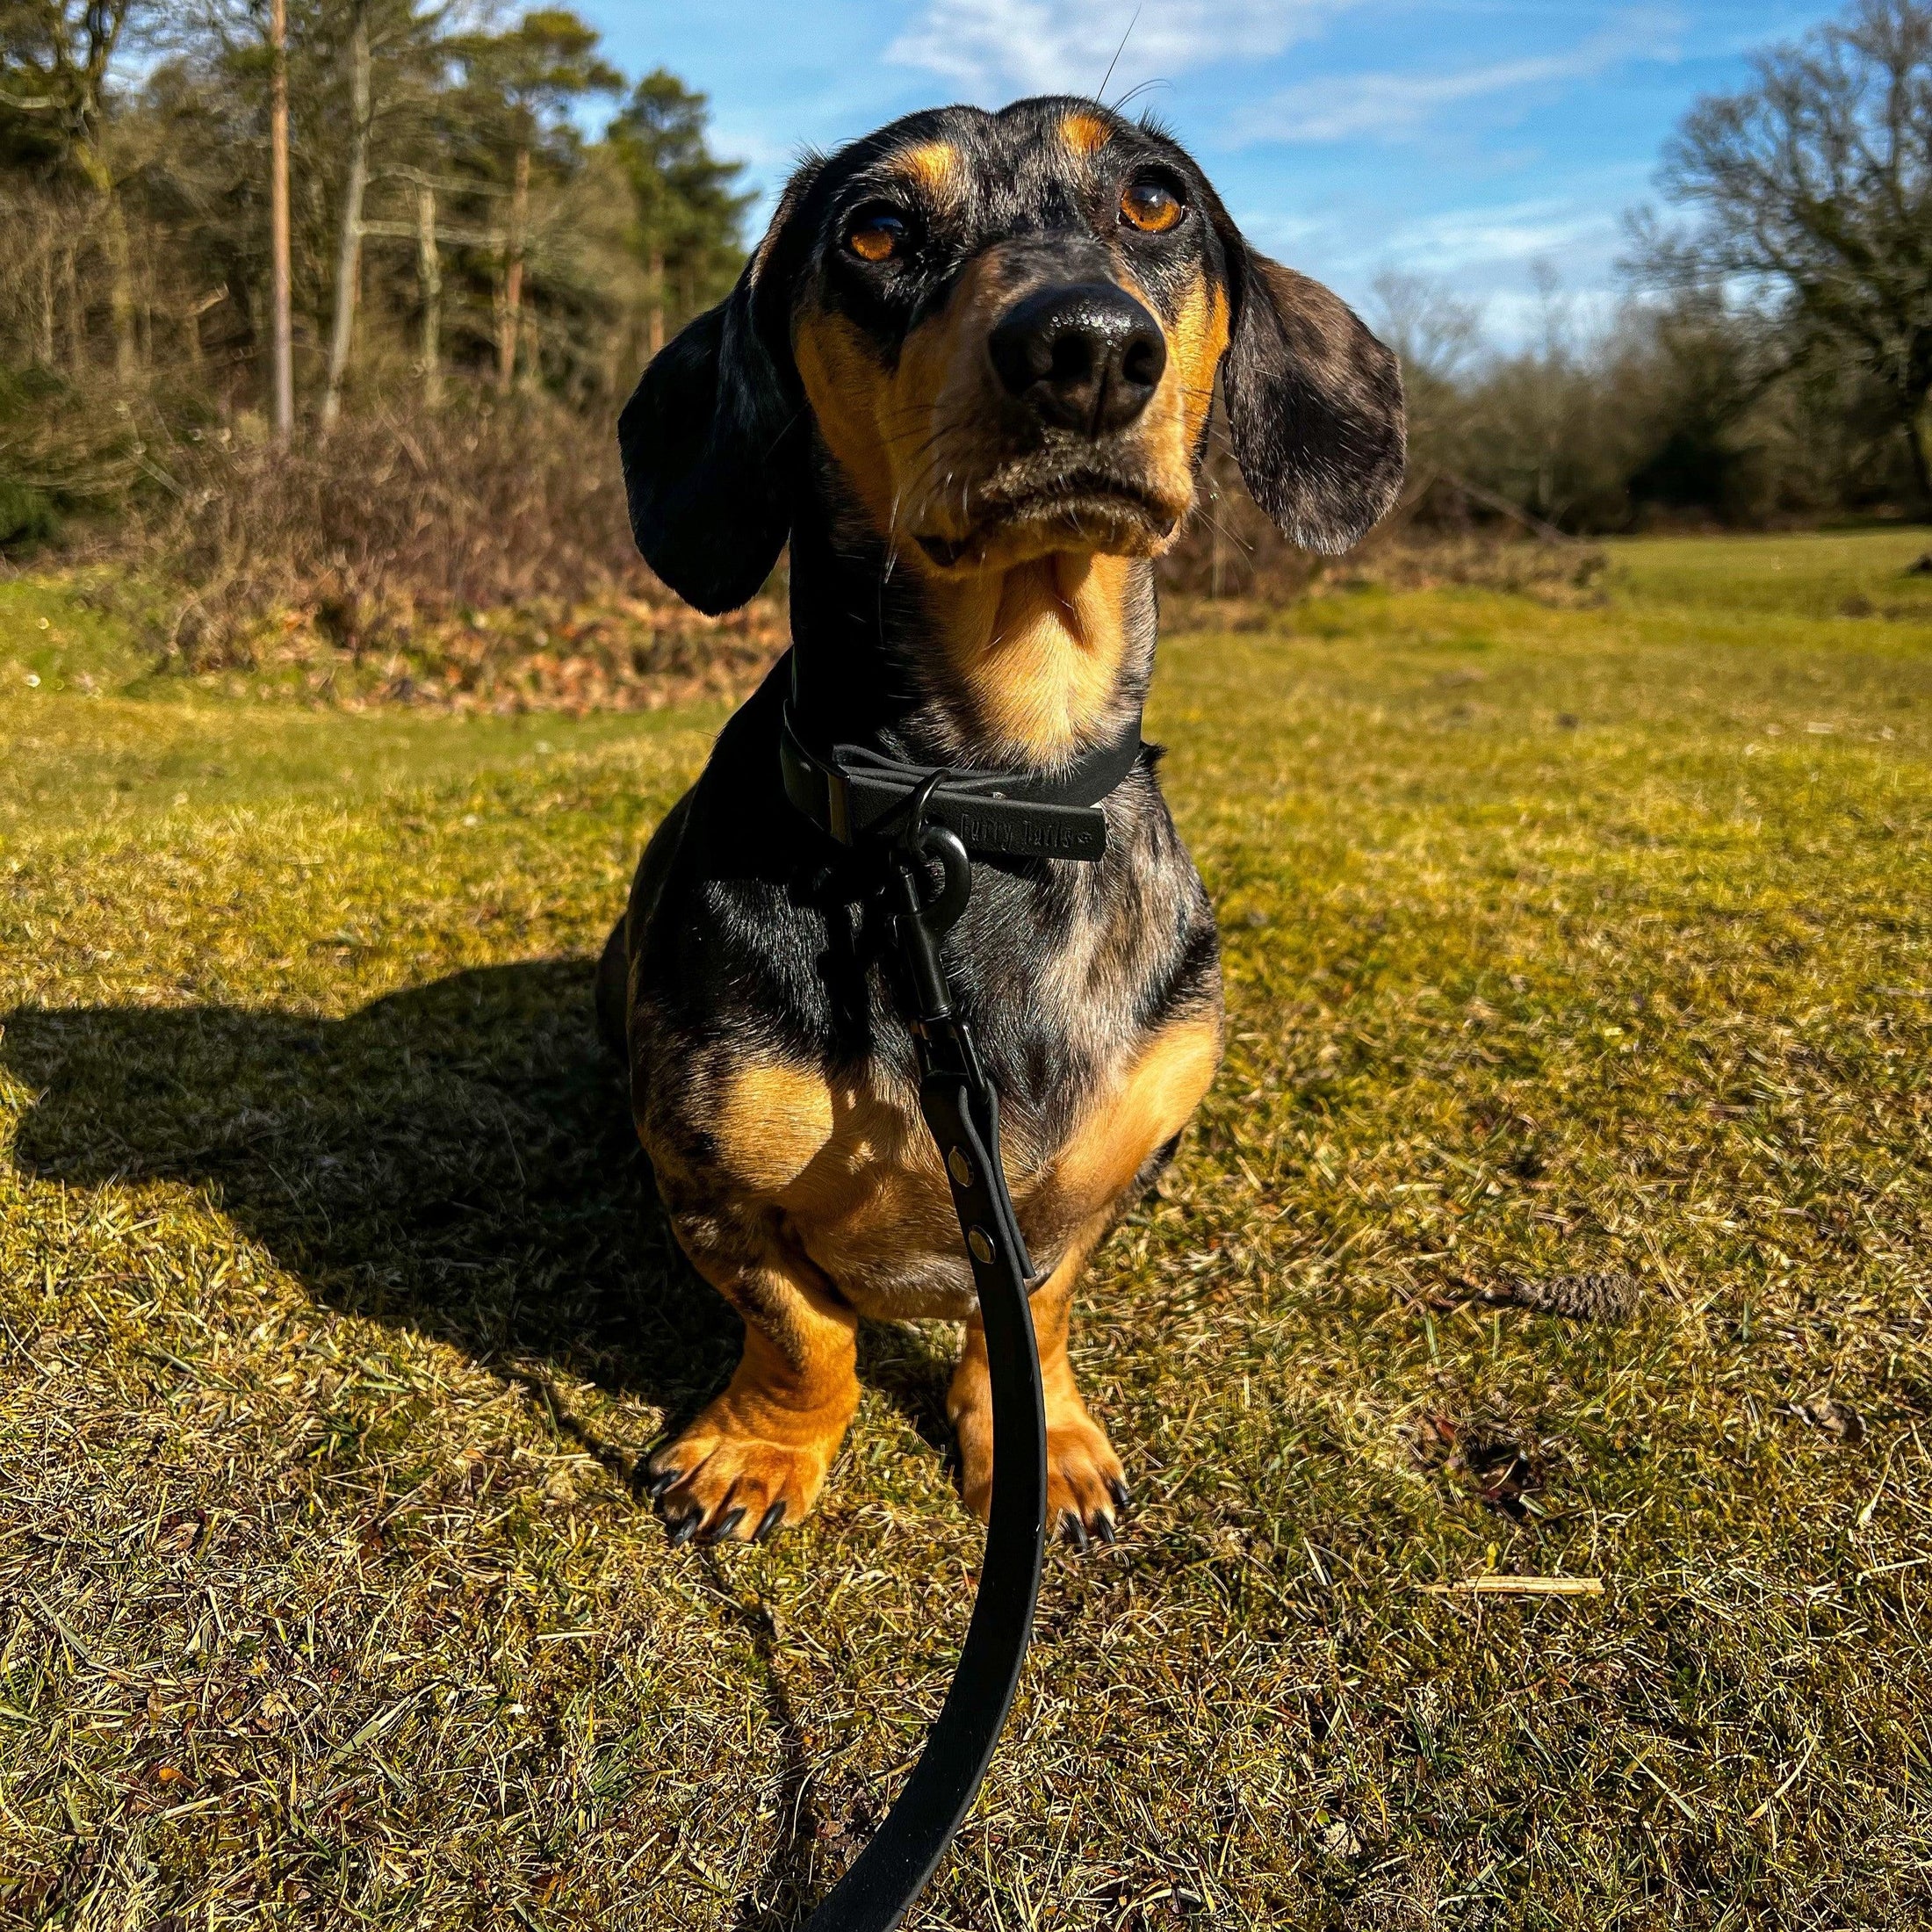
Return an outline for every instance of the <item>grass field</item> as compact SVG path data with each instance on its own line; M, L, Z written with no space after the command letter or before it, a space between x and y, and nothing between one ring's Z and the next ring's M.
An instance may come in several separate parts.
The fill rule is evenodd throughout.
M985 1795L913 1923L938 1927L1915 1928L1932 1917L1932 592L1910 532L1618 545L1601 608L1560 609L1480 591L1337 591L1257 630L1170 639L1152 714L1175 806L1224 919L1230 1058L1174 1174L1097 1262L1074 1352L1142 1500L1119 1549L1050 1560L1034 1657ZM55 584L0 586L0 1924L76 1927L789 1928L835 1877L894 1792L955 1655L979 1545L945 1463L946 1330L868 1332L860 1422L813 1520L749 1553L668 1549L633 1482L643 1453L728 1373L733 1323L670 1250L591 1025L589 968L645 834L701 761L717 713L501 721L341 714L181 694ZM1601 1595L1550 1598L1439 1591L1485 1574L1601 1578Z

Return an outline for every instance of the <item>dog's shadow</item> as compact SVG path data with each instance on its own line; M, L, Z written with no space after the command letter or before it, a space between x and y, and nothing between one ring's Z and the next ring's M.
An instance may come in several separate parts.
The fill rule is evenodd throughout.
M554 960L475 969L382 998L339 1022L235 1006L20 1008L0 1019L0 1066L30 1090L11 1154L22 1175L83 1186L167 1179L191 1185L327 1306L446 1340L497 1373L542 1392L551 1411L593 1452L634 1481L636 1460L593 1438L548 1385L551 1370L657 1406L674 1426L724 1384L739 1353L741 1329L726 1305L688 1266L672 1237L633 1129L620 1075L596 1034L591 964ZM918 1335L867 1330L861 1372L935 1446L944 1445L943 1367Z
M674 1427L724 1383L741 1349L739 1320L679 1254L637 1139L621 1078L597 1034L591 963L580 959L464 971L375 1001L342 1021L236 1006L22 1006L0 1020L0 1066L30 1092L11 1156L20 1175L79 1186L171 1179L192 1186L329 1308L433 1335L538 1396L559 1425L636 1489L641 1458L596 1437L552 1381L552 1370L657 1406ZM945 1366L918 1332L862 1330L859 1372L936 1447L945 1446ZM804 1746L783 1688L772 1684L793 1819L759 1892L777 1888L781 1902L743 1904L740 1925L789 1924L813 1825ZM769 1622L749 1633L769 1678Z
M540 1399L558 1424L636 1489L641 1459L574 1416L551 1371L658 1406L674 1427L724 1383L740 1350L740 1324L676 1249L636 1138L621 1078L595 1030L592 965L556 960L473 970L378 999L340 1022L235 1006L20 1008L0 1019L0 1067L29 1090L11 1156L21 1175L82 1186L167 1179L192 1186L328 1307L439 1337ZM935 1446L945 1445L944 1365L917 1332L869 1328L862 1332L860 1372ZM782 1735L791 1822L759 1890L782 1894L770 1907L746 1900L738 1921L746 1928L791 1923L815 1815L807 1796L807 1756L788 1699L774 1681L772 1714ZM748 1633L769 1679L769 1622Z

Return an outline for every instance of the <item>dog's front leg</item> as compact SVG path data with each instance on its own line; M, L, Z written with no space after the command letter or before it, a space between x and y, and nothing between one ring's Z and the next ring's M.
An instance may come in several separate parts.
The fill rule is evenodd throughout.
M1090 1107L1085 1119L1061 1149L1022 1215L1063 1216L1077 1229L1049 1279L1031 1297L1041 1362L1047 1422L1049 1524L1084 1548L1091 1538L1114 1540L1116 1510L1126 1507L1127 1493L1121 1461L1076 1388L1067 1350L1072 1292L1080 1271L1126 1208L1157 1175L1209 1085L1219 1063L1221 1035L1218 1006L1186 1012L1149 1039L1117 1085ZM969 1507L984 1518L989 1509L992 1469L991 1389L984 1336L976 1320L970 1323L947 1405L960 1445L963 1494Z
M650 1460L651 1490L676 1543L691 1539L751 1541L810 1512L854 1412L860 1393L854 1372L857 1316L787 1236L774 1215L756 1229L724 1231L710 1216L674 1219L677 1236L695 1266L741 1316L746 1327L743 1356L729 1385L682 1433Z
M1067 1350L1074 1284L1092 1250L1112 1225L1112 1215L1096 1219L1069 1248L1048 1280L1030 1297L1045 1395L1048 1459L1048 1523L1085 1548L1091 1536L1110 1543L1115 1537L1115 1513L1128 1500L1122 1466L1104 1430L1090 1413L1076 1385ZM991 1393L984 1328L977 1316L967 1322L962 1352L948 1391L948 1412L958 1441L963 1500L983 1521L989 1514L993 1467Z

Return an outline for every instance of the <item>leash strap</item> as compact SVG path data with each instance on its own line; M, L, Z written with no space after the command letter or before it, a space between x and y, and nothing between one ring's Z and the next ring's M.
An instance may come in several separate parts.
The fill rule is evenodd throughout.
M892 782L903 823L892 848L891 928L913 1006L922 1113L944 1162L977 1295L989 1363L994 1441L993 1490L980 1581L963 1648L941 1711L898 1802L864 1850L806 1923L804 1932L892 1932L924 1888L977 1794L1014 1696L1030 1637L1046 1543L1047 1465L1043 1390L1028 1295L1037 1280L1011 1199L999 1152L997 1091L983 1066L969 1022L955 1008L940 949L943 936L964 910L971 890L971 857L951 808L964 789L945 770L898 767ZM1098 857L1104 847L1104 818L1091 849L1060 856ZM1029 799L1011 802L1032 814L1056 808ZM935 862L944 874L938 894L926 898ZM783 743L802 753L786 717ZM796 760L786 756L788 791ZM1140 754L1137 720L1132 756Z
M1046 1540L1046 1453L1043 1393L1029 1301L1033 1269L1009 1195L998 1150L997 1094L982 1067L969 1025L953 1011L937 945L970 891L970 861L956 834L929 825L915 835L917 857L943 861L948 883L932 907L919 905L925 864L901 864L895 935L917 998L921 1110L941 1152L977 1290L987 1346L992 1402L995 1474L982 1573L967 1635L945 1703L899 1799L873 1839L807 1922L804 1932L891 1932L923 1890L977 1793L1016 1690L1030 1635Z
M786 793L793 805L843 845L889 833L906 815L914 797L926 788L926 819L951 832L972 853L986 855L1098 861L1106 850L1106 819L1097 806L1131 771L1143 750L1138 716L1115 741L1091 751L1055 776L997 771L953 770L907 763L866 746L838 744L828 760L817 756L797 735L788 703L779 729L781 768Z

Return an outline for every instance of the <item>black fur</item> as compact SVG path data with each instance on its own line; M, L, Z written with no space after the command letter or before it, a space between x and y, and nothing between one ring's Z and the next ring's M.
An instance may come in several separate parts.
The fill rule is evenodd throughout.
M1402 486L1405 458L1403 398L1398 361L1333 294L1306 277L1262 257L1232 236L1229 254L1235 324L1221 375L1232 441L1244 481L1256 501L1291 541L1306 549L1337 554L1352 546L1392 505Z

